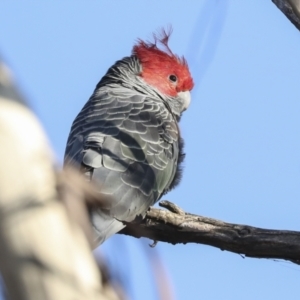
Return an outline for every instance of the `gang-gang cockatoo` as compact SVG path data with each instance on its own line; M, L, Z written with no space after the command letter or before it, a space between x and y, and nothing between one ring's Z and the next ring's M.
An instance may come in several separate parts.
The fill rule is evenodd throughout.
M144 217L148 208L179 183L181 176L181 164L184 158L183 143L178 125L182 113L190 104L190 91L193 87L193 81L185 58L173 54L168 45L170 33L163 31L159 37L155 34L153 43L140 40L134 45L131 56L119 60L111 67L97 85L91 97L73 122L67 143L65 155L65 165L78 165L88 180L96 183L99 193L111 196L111 202L109 208L91 210L91 220L96 236L96 243L100 244L113 234L125 227L124 223L139 220Z

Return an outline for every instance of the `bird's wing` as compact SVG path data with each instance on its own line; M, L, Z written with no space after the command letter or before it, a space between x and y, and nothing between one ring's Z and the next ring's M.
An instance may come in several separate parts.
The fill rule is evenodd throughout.
M108 214L116 219L124 221L133 221L137 216L145 214L149 206L155 203L172 182L177 168L178 152L178 129L176 121L161 102L150 97L127 90L103 90L99 89L90 99L76 118L72 126L66 148L65 159L65 164L76 163L85 167L87 174L92 181L96 181L100 193L111 195L114 200Z

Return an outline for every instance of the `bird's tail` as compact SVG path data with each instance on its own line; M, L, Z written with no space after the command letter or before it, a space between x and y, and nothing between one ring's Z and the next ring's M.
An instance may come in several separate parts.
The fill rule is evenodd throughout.
M91 212L91 218L94 230L95 236L95 242L96 246L100 245L101 244L111 236L116 233L118 232L126 226L121 222L110 216L99 210L98 210Z

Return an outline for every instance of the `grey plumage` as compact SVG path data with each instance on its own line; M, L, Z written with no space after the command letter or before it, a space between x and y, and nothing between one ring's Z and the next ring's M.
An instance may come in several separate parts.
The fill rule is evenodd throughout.
M156 89L146 83L138 76L141 72L141 66L137 57L133 55L125 58L115 63L97 85L93 94L76 118L73 123L67 144L65 155L65 164L79 165L88 180L96 182L100 193L112 196L111 208L107 210L99 209L91 212L92 223L95 229L97 242L101 243L111 235L119 231L125 226L122 221L127 222L137 221L143 217L149 207L159 200L161 196L176 186L180 179L180 164L184 158L182 141L177 123L184 108L183 104L180 98L165 96Z

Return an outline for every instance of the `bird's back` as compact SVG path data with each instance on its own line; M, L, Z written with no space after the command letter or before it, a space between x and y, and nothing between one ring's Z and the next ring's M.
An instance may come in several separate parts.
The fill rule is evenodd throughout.
M174 185L175 174L178 170L178 160L182 158L181 147L181 141L176 120L161 100L151 95L116 84L97 86L93 95L83 108L74 121L70 133L65 154L65 164L79 165L88 180L95 182L99 192L112 198L111 209L92 211L92 220L97 236L97 241L101 242L124 227L122 221L131 222L144 216L149 206L153 205L160 197Z

